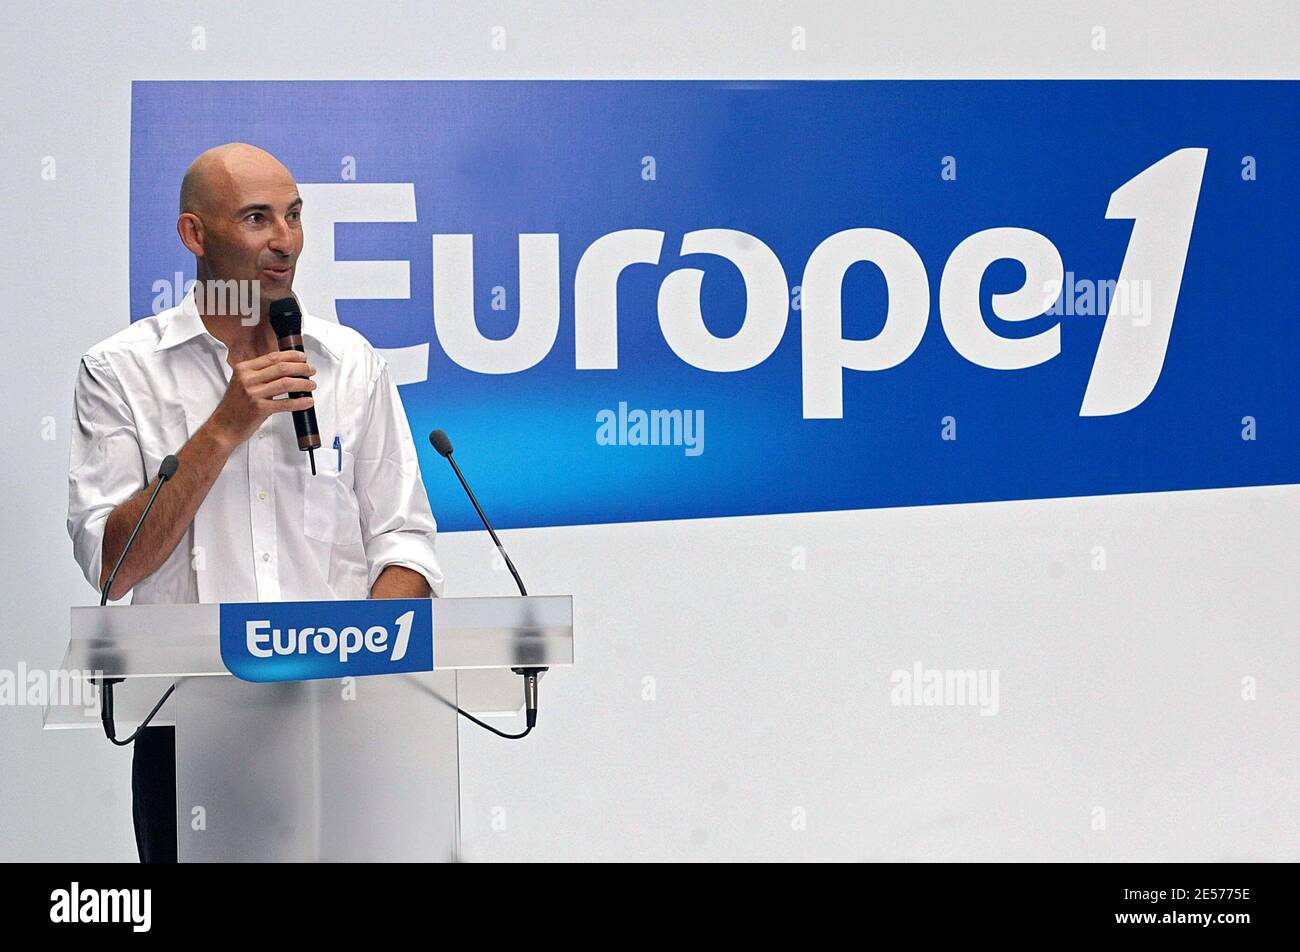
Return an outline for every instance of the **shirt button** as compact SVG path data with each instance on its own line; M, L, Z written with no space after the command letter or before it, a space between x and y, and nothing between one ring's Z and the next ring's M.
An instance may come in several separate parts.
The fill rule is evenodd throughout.
M267 493L264 491L258 491L258 499L264 501L267 499Z
M269 562L271 557L269 553L264 552L262 555L263 562Z

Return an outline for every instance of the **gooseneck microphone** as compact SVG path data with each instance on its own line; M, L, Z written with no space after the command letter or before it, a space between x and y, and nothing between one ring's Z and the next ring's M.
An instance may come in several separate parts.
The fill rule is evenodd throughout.
M453 457L453 446L443 430L434 430L430 435L430 441L436 451L449 462L494 543L500 552L522 595L527 597L527 592L519 574L500 541Z
M271 302L269 309L270 323L278 339L278 346L281 351L294 351L305 353L302 335L302 314L296 298L291 295ZM303 410L292 411L292 417L299 449L308 453L312 475L317 475L313 450L322 447L314 406ZM295 399L311 396L311 392L289 392L288 399Z
M158 474L158 482L130 534L121 553L101 591L101 607L106 605L111 587L128 554L133 546L139 532L164 484L174 476L179 466L179 459L174 455L169 455L161 462Z
M174 476L179 466L179 459L174 455L169 455L161 463L158 475L158 482L139 517L101 591L100 607L105 607L114 581L132 547L164 484ZM113 685L121 682L123 678L106 678L101 680L102 693L100 711L102 724L107 738L117 746L126 746L132 743L143 729L148 725L175 689L175 684L171 685L151 711L129 738L118 740L115 732L113 696Z
M469 485L453 457L453 448L450 440L443 430L433 430L429 438L434 449L442 456L447 459L512 575L522 596L527 596L527 591L517 570L486 516ZM518 739L527 735L536 724L537 714L538 678L548 668L512 668L514 672L524 677L526 728L521 734L506 734L487 724L458 708L458 712L476 724L500 736L510 739Z

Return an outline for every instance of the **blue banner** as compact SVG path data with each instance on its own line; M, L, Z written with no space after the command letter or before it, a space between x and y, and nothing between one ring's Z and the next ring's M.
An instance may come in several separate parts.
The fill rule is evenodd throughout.
M220 607L220 644L223 663L239 679L254 682L277 682L428 671L434 668L434 637L431 602L427 599L378 599L300 602L223 603Z
M477 528L476 516L425 437L433 427L447 430L468 477L499 527L518 527L958 503L1300 482L1295 247L1298 84L1288 81L716 81L148 82L133 84L131 167L131 305L137 318L172 305L194 266L175 233L179 181L196 154L223 141L249 141L279 156L300 182L306 243L295 289L307 311L354 326L387 355L398 378L434 510L443 529Z

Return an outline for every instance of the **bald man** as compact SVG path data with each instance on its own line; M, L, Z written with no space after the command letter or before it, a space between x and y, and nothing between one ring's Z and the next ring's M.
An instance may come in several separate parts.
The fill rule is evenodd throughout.
M113 583L110 600L132 593L133 604L417 597L440 594L443 579L434 551L435 528L401 401L383 358L356 331L305 313L303 319L304 353L280 351L268 318L270 302L290 295L302 244L303 202L291 173L274 156L249 144L231 143L204 151L182 178L177 232L195 259L197 280L178 306L134 323L83 354L77 382L70 468L68 527L77 559L88 581L101 591L152 491L161 460L174 452L180 468L162 491ZM177 848L173 728L148 727L136 739L133 761L133 818L141 861L175 861ZM295 438L290 411L314 407L323 443L318 474L313 477Z

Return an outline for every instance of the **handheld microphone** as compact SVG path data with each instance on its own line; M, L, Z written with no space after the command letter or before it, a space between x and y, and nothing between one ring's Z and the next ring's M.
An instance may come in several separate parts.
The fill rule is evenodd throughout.
M296 298L291 294L286 297L270 302L269 310L270 323L278 339L278 348L283 351L295 351L305 353L302 335L302 314ZM312 475L317 475L314 459L314 450L322 446L314 406L303 410L292 411L292 416L299 450L308 452ZM310 392L289 392L288 399L294 399L311 396Z
M443 430L433 430L429 438L434 450L447 459L512 575L522 596L527 596L527 592L520 576L453 457L453 448L449 438ZM538 683L539 675L549 669L532 667L511 669L524 677L526 724L525 732L517 735L507 735L478 720L465 712L459 711L472 721L501 736L515 739L525 736L536 725Z
M106 605L111 588L158 496L164 484L176 474L180 460L174 455L169 455L161 463L158 475L158 482L139 517L101 591L100 607ZM113 696L113 685L122 682L122 678L101 678L102 693L101 700L101 720L107 739L119 746L129 745L150 722L174 690L175 684L171 686L131 736L123 740L117 739L115 735Z

